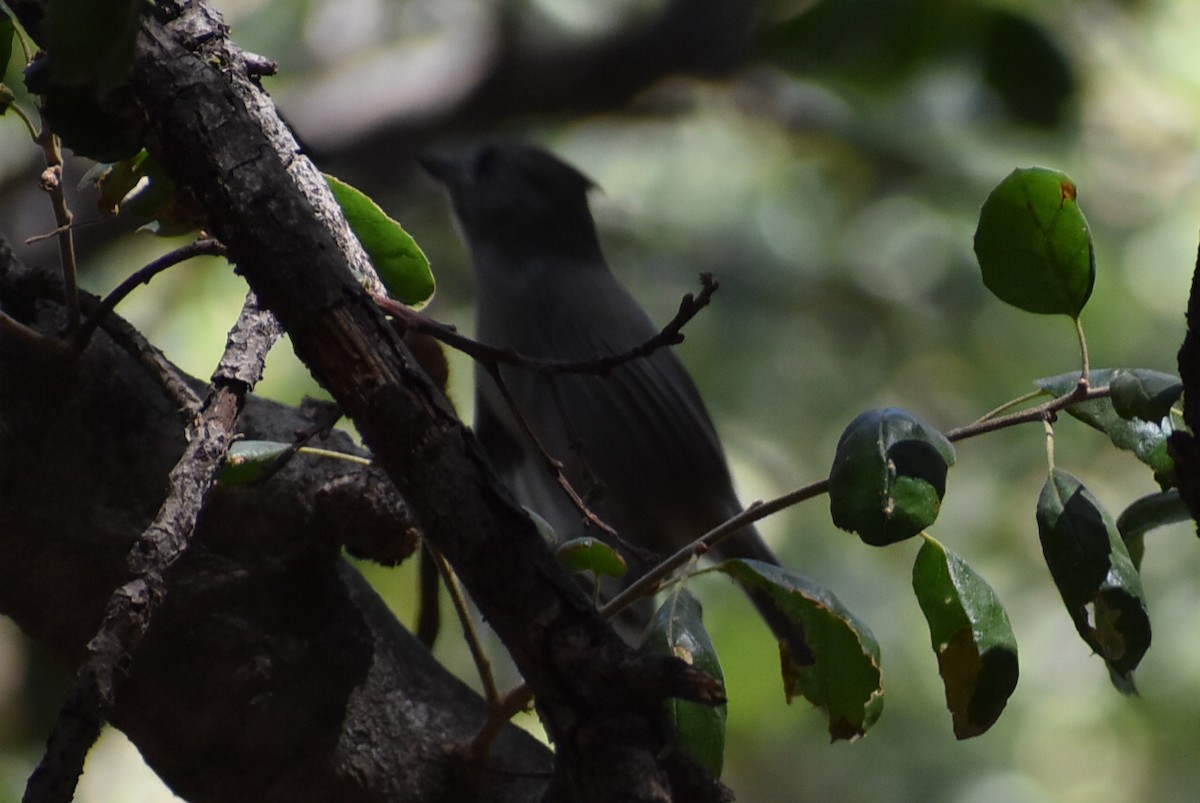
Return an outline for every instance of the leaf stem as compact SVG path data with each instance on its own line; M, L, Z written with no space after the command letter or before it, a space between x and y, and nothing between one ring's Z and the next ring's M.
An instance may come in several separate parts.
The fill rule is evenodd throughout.
M1086 338L1082 324L1081 317L1077 315L1073 319L1080 347L1081 355L1081 381L1085 383L1089 381L1089 373L1090 369L1088 348Z
M1055 467L1054 450L1055 436L1052 421L1048 418L1043 420L1046 438L1046 450L1048 473L1053 473Z
M306 454L323 457L338 459L366 466L374 465L374 461L369 458L344 452L316 447L302 446L297 449L298 453Z
M707 553L713 546L737 532L745 526L801 502L827 492L830 482L826 479L808 485L766 502L756 501L742 511L668 557L624 589L599 609L600 614L607 618L613 617L642 597L651 595L660 588L663 580L694 557Z

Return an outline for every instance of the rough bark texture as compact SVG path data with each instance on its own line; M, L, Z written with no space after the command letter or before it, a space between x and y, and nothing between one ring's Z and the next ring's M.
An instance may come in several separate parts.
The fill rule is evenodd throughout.
M1200 532L1200 442L1193 433L1200 432L1200 254L1198 254L1187 306L1185 338L1178 354L1178 366L1184 389L1183 406L1183 417L1191 432L1177 431L1170 436L1169 445L1170 453L1174 461L1181 496Z
M724 698L720 685L674 658L645 655L626 646L600 617L487 467L473 438L415 363L352 273L353 261L326 226L317 199L292 172L296 154L278 152L266 122L270 105L247 77L243 60L203 2L180 9L163 1L160 20L145 20L129 85L109 95L109 110L133 129L178 185L188 189L262 304L280 319L301 359L354 421L389 479L403 495L426 537L447 557L531 685L558 754L549 796L564 800L719 800L728 794L673 748L660 723L660 703L667 695L717 703ZM429 762L397 767L391 750L379 751L368 730L338 729L355 716L377 716L385 727L411 735L417 724L451 739L478 720L444 713L453 696L414 703L404 694L381 701L357 696L387 655L389 666L415 660L420 648L405 649L399 632L384 644L376 632L388 618L326 547L311 552L283 542L283 556L264 551L251 555L256 576L206 544L182 557L165 606L138 655L116 719L170 783L194 799L313 799L313 776L332 754L345 763L323 777L345 783L319 799L428 799L447 770L447 751L424 740ZM162 499L145 487L134 506L124 486L118 500L101 499L75 520L81 526L99 514L107 527L129 518L121 532L145 523L147 498ZM86 457L73 439L61 437L56 458L78 464L90 457L115 472L131 457L118 440L89 445ZM169 705L180 694L230 702L222 717L197 706L193 723ZM65 364L54 392L72 398L98 392L78 374L83 364ZM204 652L152 651L151 636L184 632ZM30 515L59 520L52 500L29 497L15 502ZM387 764L393 786L366 790L359 775ZM264 617L278 638L266 641L240 624L247 616ZM36 29L41 2L13 3L24 24ZM97 623L76 618L67 644L85 642ZM207 537L235 552L245 543L216 528ZM101 579L77 590L102 601L113 585ZM224 772L194 773L197 752L223 766ZM133 408L129 397L103 411L119 420ZM156 463L150 476L166 477L170 463ZM146 730L125 726L132 709ZM219 672L203 658L229 658ZM313 675L293 672L296 661L313 668ZM277 547L286 530L273 528Z
M170 577L169 594L118 687L115 724L128 734L172 789L189 800L439 800L458 763L455 744L469 739L485 714L482 700L444 670L394 618L357 572L339 557L339 543L350 531L375 540L402 538L413 526L401 501L381 474L343 462L299 457L265 486L219 490L206 509L193 546ZM80 359L73 362L18 346L0 335L0 555L0 612L11 617L65 667L74 667L99 624L108 595L125 579L126 553L154 516L166 492L166 477L184 449L184 415L143 366L101 331ZM551 767L545 747L512 728L499 742L490 764L505 774L483 773L482 800L536 799ZM62 323L54 282L15 267L0 250L0 301L6 311L51 333ZM301 411L251 397L242 420L247 437L285 440L310 423ZM349 438L335 434L329 447L352 451Z

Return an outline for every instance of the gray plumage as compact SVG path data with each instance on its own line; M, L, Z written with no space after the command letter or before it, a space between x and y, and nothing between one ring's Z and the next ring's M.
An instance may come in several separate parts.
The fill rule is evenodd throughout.
M476 281L478 340L533 358L575 361L623 353L641 344L660 330L614 277L602 252L586 196L594 184L576 169L543 150L523 145L492 143L453 157L428 157L422 164L448 189L457 218L471 252ZM521 412L549 453L564 463L564 473L593 510L626 540L658 556L666 556L741 510L718 437L694 383L673 350L664 347L645 358L625 363L607 375L559 374L550 379L526 368L503 367L503 379ZM543 516L563 540L584 534L582 518L520 428L487 372L477 367L475 430L493 466L522 503ZM717 558L744 557L779 563L754 529L749 526L716 548ZM767 599L752 595L763 616L801 662L808 656L801 634L782 618ZM648 567L637 555L627 555L636 574Z

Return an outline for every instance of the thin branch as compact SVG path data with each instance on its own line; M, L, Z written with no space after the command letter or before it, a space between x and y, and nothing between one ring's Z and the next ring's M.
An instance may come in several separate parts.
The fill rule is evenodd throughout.
M374 300L383 311L401 320L407 326L419 332L427 334L464 353L484 365L509 365L535 370L548 375L564 373L605 375L622 364L645 357L662 348L678 344L684 340L682 329L696 314L710 303L712 296L719 288L719 282L710 274L704 273L700 278L702 287L698 295L686 294L681 300L679 308L673 319L655 335L636 347L619 354L574 361L554 360L531 358L508 349L491 346L460 334L450 326L436 321L386 296L375 295Z
M490 709L496 706L500 699L500 694L496 685L490 662L485 652L469 611L465 596L450 566L432 544L425 542L426 546L433 558L443 582L448 591L457 616L463 629L464 636L481 682L486 700Z
M57 236L64 284L64 298L67 315L66 332L71 334L79 324L80 314L77 280L77 268L73 237L70 227L73 216L67 204L62 184L64 165L58 139L47 124L43 114L41 129L34 141L41 147L47 167L42 173L40 182L42 189L49 194L59 232Z
M97 305L74 333L73 342L76 349L84 348L103 317L109 313L139 285L148 283L154 276L174 266L195 256L206 255L224 256L228 251L220 241L210 238L202 238L168 253L154 260L125 279Z
M260 309L250 295L231 333L219 371L229 370L216 379L201 416L190 429L187 447L169 476L169 492L156 517L133 546L125 561L133 578L114 591L107 604L102 625L87 646L87 652L50 735L45 754L28 781L23 800L27 803L65 803L71 799L86 755L116 703L116 690L123 677L129 674L137 647L166 596L168 571L186 549L204 501L233 439L233 429L250 386L242 380L248 364L257 362L260 371L266 351L252 332L272 320L270 314Z
M478 766L488 756L497 736L501 733L505 725L517 714L528 709L533 699L533 693L528 684L522 683L497 700L493 701L489 706L487 719L473 738L467 749L468 761L473 765Z
M664 580L694 556L703 555L714 546L743 527L796 504L826 493L829 487L829 480L825 479L805 486L766 502L756 502L664 560L599 608L601 615L611 618L644 596L650 596L660 588ZM985 418L968 425L943 433L948 440L957 441L1020 424L1038 421L1051 421L1058 411L1075 404L1109 396L1109 387L1091 388L1082 379L1070 392L1030 409L1004 416L989 419Z
M545 464L555 476L557 482L586 521L594 525L603 532L621 541L615 530L596 515L573 487L563 471L563 464L546 449L517 405L500 373L498 365L486 364L485 368L496 384L506 405L513 414L524 435L533 445Z
M944 432L944 436L952 442L961 440L1019 424L1046 420L1057 412L1078 403L1107 397L1111 395L1110 387L1091 388L1086 379L1082 378L1071 391L1035 407L1011 414L988 419L981 419L971 424Z
M547 451L516 404L499 371L500 365L508 365L537 371L548 379L556 374L571 373L605 375L622 364L648 356L659 349L680 343L684 338L681 329L711 302L712 295L719 289L719 283L710 273L700 275L701 289L698 295L688 293L682 298L676 315L656 334L638 346L620 354L574 361L551 360L530 358L508 349L494 347L460 334L450 326L433 320L386 296L375 295L374 300L383 311L402 321L405 326L435 338L475 359L492 377L523 433L533 445L556 478L557 482L586 521L612 538L625 548L638 553L644 551L625 540L596 514L573 487L563 471L563 464Z

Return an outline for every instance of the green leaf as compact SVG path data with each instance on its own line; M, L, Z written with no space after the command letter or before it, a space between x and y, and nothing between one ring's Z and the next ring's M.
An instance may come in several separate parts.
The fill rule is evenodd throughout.
M1164 489L1174 484L1174 463L1167 451L1167 438L1174 429L1169 417L1157 423L1136 419L1126 419L1117 414L1111 398L1101 398L1072 405L1065 410L1071 416L1108 435L1115 447L1131 452L1154 471L1155 478ZM1067 373L1035 380L1034 384L1055 397L1061 396L1071 391L1078 382L1079 373ZM1136 374L1147 373L1142 369L1095 369L1088 374L1093 388L1109 385L1117 374L1128 372Z
M974 247L985 285L999 298L1009 304L1033 313L1078 316L1091 294L1095 277L1094 249L1088 225L1076 201L1076 187L1064 173L1040 167L1016 169L994 189L983 204L974 240Z
M560 562L572 573L590 572L598 576L622 577L628 568L622 556L609 545L595 538L583 537L570 540L558 547L556 554Z
M1112 378L1110 384L1114 409L1122 418L1129 419L1137 418L1157 424L1169 416L1172 406L1182 397L1183 385L1179 378L1169 374L1145 369L1120 370Z
M136 37L141 21L142 12L148 5L141 0L53 0L47 7L44 25L50 62L51 81L58 86L94 87L101 96L123 81L132 69Z
M965 739L985 733L999 717L1016 686L1019 672L1016 640L1007 614L991 586L957 555L927 535L913 567L913 588L929 626L932 644L936 654L956 737Z
M343 211L351 228L362 244L389 294L398 301L411 305L423 303L433 295L435 283L428 260L416 242L395 220L390 217L371 199L360 191L332 176L326 175L326 180Z
M1038 502L1037 519L1043 553L1055 583L1081 637L1106 661L1115 685L1124 692L1133 692L1132 673L1149 647L1151 631L1140 578L1111 516L1076 478L1056 467L1047 479Z
M529 508L522 506L523 511L531 520L534 524L539 534L548 546L555 548L559 545L557 534L549 523L541 515Z
M703 625L701 607L698 601L682 587L678 587L655 613L643 638L643 646L655 652L673 655L723 683L724 677L716 650ZM725 704L713 706L672 698L664 703L668 721L678 743L715 778L720 776L723 766L727 709Z
M241 440L231 445L226 455L225 462L218 474L217 481L221 486L245 485L255 481L282 455L286 453L292 448L292 444L277 442L253 440Z
M15 34L15 25L12 17L6 8L0 6L0 77L5 76L11 56Z
M1117 519L1117 528L1126 544L1135 567L1140 570L1144 549L1144 535L1151 530L1163 526L1189 521L1191 516L1177 489L1172 489L1163 492L1142 497L1130 504Z
M837 527L857 533L865 543L881 546L914 536L936 520L945 490L946 475L955 458L953 447L940 432L906 411L889 408L865 412L854 419L842 434L836 450L829 482L830 512Z
M99 163L89 170L79 184L91 181L98 189L97 208L102 215L113 215L122 210L145 222L140 228L162 236L175 236L192 231L196 228L174 183L144 148L129 158L112 163Z
M827 712L831 739L855 739L865 734L881 714L883 706L879 645L868 627L846 609L833 593L810 580L780 567L754 560L734 559L722 562L712 569L729 575L745 588L765 592L778 606L779 611L803 628L814 662L803 667L792 664L784 666L785 692L789 702L798 693Z

